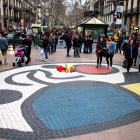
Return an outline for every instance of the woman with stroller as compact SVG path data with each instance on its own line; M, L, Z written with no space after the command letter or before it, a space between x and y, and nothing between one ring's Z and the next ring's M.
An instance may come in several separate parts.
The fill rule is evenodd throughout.
M101 37L97 43L96 49L97 63L97 67L98 69L100 63L100 67L102 62L102 57L105 56L106 48L106 46L103 40L103 37Z
M22 43L22 45L25 45L26 49L25 57L26 56L27 57L27 61L25 63L27 66L28 64L31 60L30 56L31 52L31 48L32 42L29 35L27 35L26 38Z
M39 39L37 41L37 45L39 46L40 58L43 62L44 59L43 58L44 51L43 44L43 39L44 39L42 35L41 35Z
M48 60L48 52L50 52L50 48L51 44L49 40L48 41L48 36L45 36L45 38L43 42L43 47L46 59L43 61L47 62Z

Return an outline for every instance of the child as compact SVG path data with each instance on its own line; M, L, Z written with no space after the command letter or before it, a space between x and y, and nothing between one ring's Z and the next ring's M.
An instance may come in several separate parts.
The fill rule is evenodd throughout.
M15 55L15 61L13 62L17 61L17 63L24 54L21 48L18 48L17 53Z
M139 68L139 75L140 73L140 44L139 42L138 53L137 61Z

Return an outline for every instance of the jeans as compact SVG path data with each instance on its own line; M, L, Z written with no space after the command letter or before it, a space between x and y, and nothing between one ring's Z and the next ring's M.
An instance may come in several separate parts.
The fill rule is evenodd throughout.
M116 50L117 54L119 50L121 54L121 44L117 44L116 46Z
M69 54L70 48L71 46L67 44L67 57Z
M63 40L60 40L60 47L63 47Z
M108 66L112 67L112 62L114 54L107 54L106 60L108 65ZM110 57L110 66L109 64L109 60L108 60Z
M100 66L102 62L102 55L99 55L99 57L97 57L97 65L99 65L99 60L100 62Z
M89 47L89 52L92 53L92 44L90 44Z
M54 45L51 45L51 53L54 53Z
M48 48L46 48L45 53L44 51L46 59L48 59L48 52L51 50Z
M21 57L15 57L15 61L19 61Z
M75 47L74 50L75 54L74 52L75 56L76 58L77 56L80 57L80 47Z
M40 58L43 59L43 53L42 54L41 51L43 49L43 51L44 53L44 49L45 48L40 48L39 46L40 56Z

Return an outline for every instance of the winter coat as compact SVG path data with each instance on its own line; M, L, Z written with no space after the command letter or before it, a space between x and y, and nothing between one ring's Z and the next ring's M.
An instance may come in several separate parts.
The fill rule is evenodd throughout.
M106 48L105 44L102 40L102 43L100 40L98 43L97 41L96 50L96 56L99 57L100 53L103 49L105 47Z
M45 39L43 42L43 43L44 53L45 51L45 50L51 46L51 45L50 41Z
M6 38L2 37L0 37L0 50L3 51L7 51L8 47L8 43Z
M73 43L73 47L80 48L81 44L81 40L78 38L74 38Z
M113 41L108 48L108 54L115 54L116 45Z
M139 46L138 50L137 63L139 66L140 64L140 48Z
M127 59L131 59L135 58L136 50L136 49L135 45L132 45L128 44L125 51L125 58Z
M65 39L67 46L71 47L72 46L71 39L71 38L68 34Z
M28 46L26 49L26 53L25 54L26 56L30 56L31 50L32 41L30 40L25 39L22 43L22 45Z
M51 45L55 44L55 41L53 37L49 37L49 41L51 44Z

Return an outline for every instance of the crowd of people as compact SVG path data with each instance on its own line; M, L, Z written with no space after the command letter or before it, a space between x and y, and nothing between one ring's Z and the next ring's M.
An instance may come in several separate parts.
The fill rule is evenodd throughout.
M82 56L79 54L84 53L91 54L93 51L93 39L92 34L86 35L83 38L83 34L81 33L72 34L72 30L54 30L56 31L48 32L49 31L44 32L44 31L39 34L41 35L34 34L33 32L31 36L27 35L25 40L23 41L21 45L24 45L27 49L25 56L27 57L27 61L25 62L26 66L31 60L30 56L32 43L35 47L39 49L40 59L43 61L47 62L48 60L48 55L54 55L52 54L56 52L57 45L61 48L63 48L63 47L67 49L67 53L66 55L67 57L71 57L69 53L73 45L74 53L74 57L76 57L80 58ZM99 68L102 64L102 59L105 58L107 63L107 68L112 69L113 59L114 54L120 52L123 56L124 54L124 59L123 66L125 67L126 63L127 65L127 72L129 73L130 68L133 64L134 62L134 66L139 65L139 74L140 72L140 39L135 36L135 34L134 34L127 39L125 40L120 39L122 38L118 38L116 42L115 38L116 34L115 35L111 37L109 41L106 39L105 34L103 34L98 36L98 39L96 47L97 64L97 68ZM4 58L4 64L7 65L6 59L6 55L8 47L8 42L7 44L6 36L0 36L0 40L1 44L0 46L1 52L1 56L5 57ZM82 50L82 46L84 45L83 52ZM2 64L2 61L0 61L0 64ZM2 60L1 57L0 60Z

